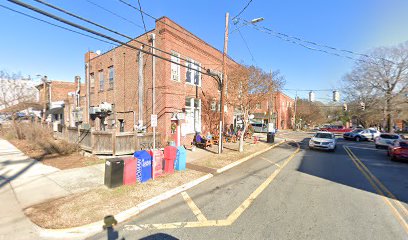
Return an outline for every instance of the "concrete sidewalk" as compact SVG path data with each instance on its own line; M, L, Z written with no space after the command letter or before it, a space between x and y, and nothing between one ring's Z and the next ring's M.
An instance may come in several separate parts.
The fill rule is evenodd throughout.
M74 193L83 192L99 186L103 185L104 173L104 164L95 165L81 168L62 170L49 166L43 164L26 156L14 146L5 140L0 139L0 201L3 205L0 209L0 239L32 239L39 239L35 226L28 220L24 214L23 209L32 205L46 201L50 199L62 197Z

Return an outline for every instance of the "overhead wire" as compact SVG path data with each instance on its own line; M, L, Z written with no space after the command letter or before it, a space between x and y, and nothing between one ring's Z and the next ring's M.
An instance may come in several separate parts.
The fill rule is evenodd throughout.
M251 24L252 27L257 30L271 35L281 39L314 51L319 51L328 54L334 55L340 57L351 59L351 60L377 64L378 63L372 62L378 59L389 62L395 64L394 62L384 58L376 58L367 54L364 54L349 50L339 48L317 43L312 41L307 40L287 34L276 31L264 26L260 26L255 24ZM333 52L330 52L326 50L320 49L321 48L325 48L334 51L350 54L356 56L362 57L367 59L357 58L346 55ZM239 20L243 20L246 24L250 24L251 22L245 19L239 18ZM315 47L308 46L304 44L309 44L315 46ZM372 60L371 62L368 59ZM292 39L296 41L292 41ZM316 47L321 47L317 48Z
M245 7L235 16L231 19L233 20L239 17L248 7L253 0L249 0Z
M42 4L73 17L81 20L108 31L128 39L128 40L132 40L137 42L148 47L171 56L175 56L172 53L168 52L156 47L151 46L144 42L140 41L136 39L104 26L72 13L65 10L61 8L41 0L33 0L35 1ZM197 66L198 67L202 67L200 64L193 62L189 59L184 59L186 58L178 57L178 58L184 61L189 62L193 65Z
M75 33L92 39L99 41L115 46L119 46L119 45L96 37L90 36L92 35L85 34L75 30L64 27L59 25L30 15L14 9L8 7L1 4L0 3L0 7L19 14L36 20L53 26L59 28Z
M118 14L100 5L90 0L85 0L89 3L109 13L129 23L142 29L146 29L144 27Z
M140 13L143 24L145 32L147 32L146 23L145 25L144 16L140 11ZM141 11L142 9L141 5L140 0L136 0L138 1L138 4Z
M246 47L248 51L251 56L253 62L257 63L253 55L251 50L250 49L248 44L243 36L241 32L238 28L236 28L238 32Z
M188 67L184 65L166 58L142 49L136 47L127 43L104 34L93 30L75 23L69 21L57 16L37 8L28 4L22 2L18 0L6 0L8 1L15 4L28 9L53 19L71 26L93 34L94 35L98 36L128 47L144 53L150 55L154 56L165 61L178 65L182 67L188 68ZM197 69L195 69L195 71L208 76L213 76L213 75L201 70Z
M184 35L194 39L198 41L216 49L216 48L210 45L203 40L199 38L193 34L187 31L183 31L165 22L158 18L157 18L143 10L142 10L123 0L116 0L118 1L124 5L129 7L140 12L145 15L153 19L158 22L159 22L176 31ZM231 59L233 58L227 54L227 57ZM217 50L221 52L221 51L217 49Z

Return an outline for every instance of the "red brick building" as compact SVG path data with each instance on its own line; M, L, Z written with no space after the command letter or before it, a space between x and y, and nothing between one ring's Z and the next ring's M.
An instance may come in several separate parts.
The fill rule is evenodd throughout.
M127 132L145 128L147 132L152 132L151 121L153 106L158 117L157 132L162 134L162 142L171 141L178 143L190 143L195 131L206 133L215 129L219 120L218 102L220 94L217 83L213 78L199 72L210 68L221 72L222 66L222 52L211 46L168 18L162 17L156 21L156 28L128 42L128 44L147 51L153 51L150 47L154 42L155 47L172 54L171 56L156 49L155 54L181 64L182 66L155 57L155 102L154 107L152 101L153 89L152 66L153 56L126 46L120 46L102 54L91 52L85 53L86 75L86 90L81 92L85 99L85 106L89 106L89 111L84 106L84 123L88 123L96 130ZM225 117L225 123L230 125L233 121L233 107L227 107ZM232 66L238 64L227 58L227 65Z
M273 94L269 100L267 99L260 103L255 106L254 117L254 121L261 122L267 124L270 118L273 123L275 127L279 129L288 129L292 128L293 124L294 103L294 99L293 99L281 92L278 92Z
M85 84L80 84L80 79L76 78L75 82L71 82L59 81L51 80L44 83L39 84L35 87L39 90L39 104L44 107L45 105L46 113L46 118L53 122L58 121L63 124L70 126L77 125L81 122L81 119L77 119L75 124L75 120L72 116L72 112L79 110L80 103L80 99L76 97L81 91L85 89Z

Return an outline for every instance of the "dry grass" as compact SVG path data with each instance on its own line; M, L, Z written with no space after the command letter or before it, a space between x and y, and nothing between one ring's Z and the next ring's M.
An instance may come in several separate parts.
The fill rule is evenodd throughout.
M35 160L40 161L44 164L55 167L59 169L68 169L89 166L89 165L103 163L104 161L95 157L85 157L80 154L78 145L66 142L67 141L55 139L50 131L35 124L25 123L19 123L14 127L10 127L2 132L3 137L8 140L26 155ZM20 132L20 138L17 137L17 132Z
M30 207L25 210L25 214L35 223L41 227L55 229L79 226L102 220L104 216L118 213L133 207L140 203L183 184L187 183L204 175L204 173L191 170L178 172L160 177L142 184L138 183L133 185L124 186L113 189L109 189L102 187L84 193L76 194L43 203Z

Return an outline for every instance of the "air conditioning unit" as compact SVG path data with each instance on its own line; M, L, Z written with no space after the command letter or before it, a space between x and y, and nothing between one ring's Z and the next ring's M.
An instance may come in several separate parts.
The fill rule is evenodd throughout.
M102 102L99 106L100 110L100 112L112 112L112 104L106 102Z
M101 112L101 111L100 107L90 107L89 110L89 114L96 114L100 112Z

